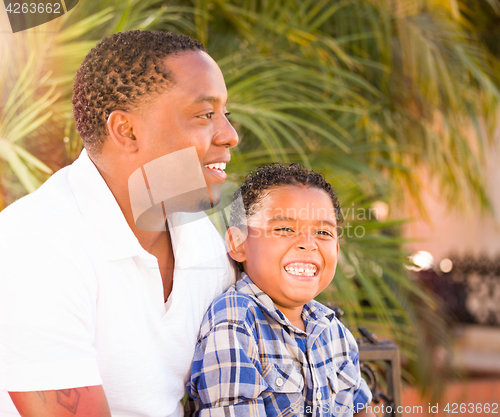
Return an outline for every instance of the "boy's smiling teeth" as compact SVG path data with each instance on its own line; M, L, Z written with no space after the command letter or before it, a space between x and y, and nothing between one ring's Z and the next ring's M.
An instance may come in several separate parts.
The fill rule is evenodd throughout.
M312 277L316 274L317 270L317 269L316 265L308 263L304 263L297 262L286 265L284 268L287 272L293 275L308 276Z
M206 167L211 170L224 171L226 167L226 163L222 162L220 163L214 163L205 165L205 167Z

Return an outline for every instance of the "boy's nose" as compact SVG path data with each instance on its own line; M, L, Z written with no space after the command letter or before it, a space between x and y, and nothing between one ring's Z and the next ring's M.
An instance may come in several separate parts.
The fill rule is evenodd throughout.
M299 238L296 245L297 249L304 251L313 251L317 249L317 247L318 247L314 238L308 234L303 233L299 235Z

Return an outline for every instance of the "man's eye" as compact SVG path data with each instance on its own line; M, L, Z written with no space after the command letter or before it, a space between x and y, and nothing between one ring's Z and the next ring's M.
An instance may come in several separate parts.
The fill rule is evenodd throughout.
M213 118L214 112L210 112L203 115L200 115L199 117L204 119L209 120Z

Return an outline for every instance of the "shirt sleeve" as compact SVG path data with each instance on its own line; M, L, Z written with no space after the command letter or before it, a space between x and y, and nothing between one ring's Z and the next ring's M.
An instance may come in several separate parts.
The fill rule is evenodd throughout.
M0 245L0 337L0 390L15 391L29 391L63 389L103 384L98 370L94 340L95 303L97 291L92 272L73 247L68 247L68 242L31 234L1 240Z
M366 383L364 379L360 375L360 383L354 393L353 400L353 408L355 413L359 412L365 408L371 403L372 399L372 394Z
M197 343L193 363L191 377L187 385L187 390L193 400L191 404L195 410L191 415L198 416L232 416L245 417L266 415L264 404L261 393L269 387L262 375L262 367L260 362L256 343L243 324L225 322L217 325L204 337Z
M354 413L356 413L367 407L371 403L372 399L372 394L365 380L361 376L359 360L359 349L355 339L351 332L347 328L345 330L349 344L351 347L350 352L352 361L356 368L357 377L357 381L355 387L353 395L353 407Z

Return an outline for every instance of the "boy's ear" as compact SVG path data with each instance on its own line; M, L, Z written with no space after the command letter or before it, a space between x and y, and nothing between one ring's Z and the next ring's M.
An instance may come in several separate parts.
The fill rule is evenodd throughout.
M245 237L243 233L238 227L232 226L228 228L228 229L225 235L225 240L229 256L234 260L241 263L246 260L245 247Z

